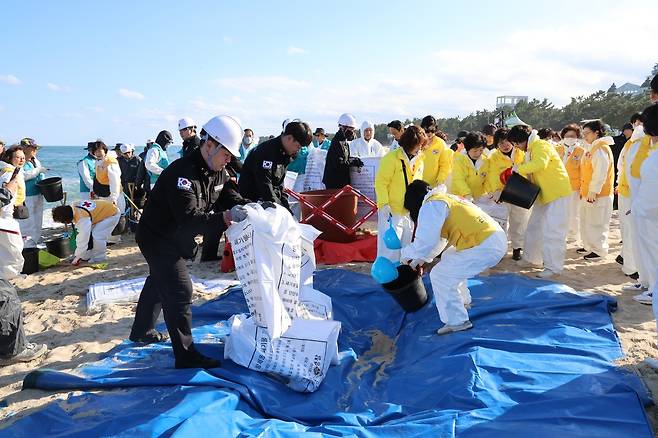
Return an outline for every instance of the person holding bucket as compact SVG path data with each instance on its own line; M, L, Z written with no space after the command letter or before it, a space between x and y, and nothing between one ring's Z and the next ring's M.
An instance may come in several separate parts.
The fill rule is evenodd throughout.
M412 240L413 224L404 205L404 198L407 187L411 182L422 178L423 172L423 154L422 149L427 141L427 137L424 131L416 126L409 126L399 139L399 148L391 151L382 158L375 179L375 188L378 211L378 231L377 256L385 257L394 262L400 261L400 249L389 249L384 242L384 235L389 228L393 228L402 245L408 244Z
M423 181L413 181L407 189L404 199L404 206L409 212L411 218L416 225L416 234L413 242L403 247L401 251L401 262L414 268L431 261L442 252L441 259L430 271L430 278L440 319L445 325L436 331L439 336L472 328L466 308L471 303L470 292L466 284L467 280L498 264L507 251L507 235L496 221L471 202L451 194L446 194L441 186L431 190L429 184ZM446 242L450 247L445 250Z
M75 202L71 205L63 205L52 208L53 221L65 224L73 224L77 230L76 248L72 262L73 265L79 265L81 261L87 261L91 263L103 262L107 256L106 251L107 241L120 219L121 215L119 209L113 202L105 200L83 200Z
M508 139L509 128L499 128L494 135L493 150L490 154L483 167L482 172L484 176L484 192L497 201L504 186L499 175L504 171L509 168L523 163L525 154L522 150L515 148ZM525 234L530 214L530 210L511 204L504 203L508 210L507 225L507 232L512 248L512 258L517 261L521 259Z
M605 129L602 121L596 120L586 123L583 127L583 135L586 142L591 145L582 160L580 168L581 172L580 197L582 202L580 229L583 246L578 252L585 253L584 260L598 260L607 255L609 247L608 240L610 222L613 209L614 161L610 146L615 143L611 136L605 136Z
M37 151L41 148L32 138L23 138L20 143L23 148L25 155L25 163L23 167L26 191L26 198L25 203L29 214L28 218L19 221L22 235L26 237L25 247L36 247L41 241L43 214L43 207L44 199L37 185L45 177L43 172L47 170L37 158Z
M580 143L581 133L581 129L579 125L572 123L565 126L561 131L562 140L555 147L563 162L567 171L572 189L569 205L569 225L568 238L577 242L581 240L580 235L580 222L581 202L580 198L581 176L581 163L585 154L585 150Z
M563 272L568 226L569 201L572 190L567 171L554 146L547 141L539 139L536 131L525 125L518 125L511 128L508 134L508 140L516 147L526 152L524 164L517 164L506 170L500 175L502 182L506 183L512 172L528 175L531 182L538 186L540 190L529 219L526 231L522 259L518 262L521 266L538 267L544 266L544 270L537 275L538 278L548 278Z

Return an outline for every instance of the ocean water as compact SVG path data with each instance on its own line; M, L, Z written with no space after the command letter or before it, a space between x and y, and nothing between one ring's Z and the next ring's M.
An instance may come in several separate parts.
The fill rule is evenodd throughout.
M62 177L63 189L66 193L67 203L80 199L79 184L79 177L77 171L77 164L87 153L83 146L42 146L38 152L37 158L41 161L42 165L47 168L46 177ZM60 203L45 203L44 208L44 228L52 228L54 225L51 218L49 210ZM171 161L179 157L178 152L181 146L170 146L167 152ZM136 152L141 153L144 146L138 146Z
M53 177L57 176L62 178L64 191L67 192L67 202L80 199L79 186L79 177L77 171L77 164L87 153L83 146L42 146L37 155L43 166L49 169L46 173L46 177ZM170 160L178 158L178 152L181 146L172 146L167 150ZM48 209L59 203L46 203ZM136 152L140 154L144 148L138 146Z

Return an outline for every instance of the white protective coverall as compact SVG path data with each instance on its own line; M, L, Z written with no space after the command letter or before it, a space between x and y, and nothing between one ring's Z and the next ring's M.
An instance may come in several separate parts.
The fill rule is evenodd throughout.
M647 262L643 257L642 245L645 245L646 239L638 230L639 223L643 219L632 211L632 207L639 194L641 179L632 176L631 171L631 166L639 149L642 138L638 138L630 147L625 158L625 163L627 180L630 188L630 200L631 206L624 214L631 213L626 216L631 219L627 222L630 226L629 229L631 249L637 271L639 275L638 283L647 289L650 286L649 279L652 275L649 271L650 268Z
M656 295L656 287L658 263L658 155L654 148L642 164L640 172L640 182L637 192L637 196L633 195L631 210L631 215L635 216L636 233L641 241L637 246L639 256L642 260L646 270L646 277L642 279ZM658 313L658 303L654 302L654 313Z
M120 219L121 214L118 211L115 215L108 217L93 225L90 217L83 212L81 219L74 223L77 231L75 257L94 263L100 262L105 260L107 256L106 252L107 242ZM91 250L86 250L91 236L93 247Z
M589 252L593 252L604 258L608 254L609 246L608 241L610 222L613 209L613 192L611 191L609 195L598 197L594 202L590 203L585 198L581 199L581 210L580 231L583 247ZM603 149L599 149L592 155L591 160L593 169L592 176L588 189L590 193L599 193L606 181L609 167L613 165L609 157ZM605 142L608 146L615 143L611 137L604 137L594 142Z
M89 199L91 191L93 193L93 178L90 173L89 169L83 159L77 163L77 167L78 173L83 182L88 189L88 192L80 192L81 199Z
M147 171L157 175L160 175L164 169L158 164L160 159L160 153L158 148L153 148L153 147L148 150L144 160L145 167ZM153 188L154 184L155 183L149 182L151 189ZM252 146L250 149L254 147Z
M38 195L26 196L25 204L29 212L29 218L18 221L21 228L21 234L26 237L25 247L36 247L41 240L43 220L43 213L44 199L42 195ZM35 156L34 161L34 167L24 172L24 180L28 181L38 177L38 175L46 170Z
M480 244L471 248L459 251L454 248L450 247L444 251L439 262L430 272L430 278L437 308L442 322L447 325L453 326L462 324L469 320L468 314L465 306L471 303L470 292L465 281L498 264L507 251L507 237L496 221L497 230ZM401 249L401 260L406 261L411 260L411 266L414 267L425 262L430 262L441 253L446 244L446 240L441 238L440 232L449 212L448 206L445 202L439 200L425 202L419 211L418 224L414 241ZM434 190L426 196L434 195Z
M385 155L388 151L379 141L374 138L374 124L368 121L364 121L361 127L361 137L352 141L349 145L351 157L357 157L361 158L370 157L380 157ZM364 138L364 130L370 127L373 131L373 136L368 142Z

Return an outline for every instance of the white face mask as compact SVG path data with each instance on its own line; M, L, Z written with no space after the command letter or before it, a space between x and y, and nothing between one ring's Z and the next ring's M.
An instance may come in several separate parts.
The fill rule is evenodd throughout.
M562 140L564 141L563 142L566 146L571 147L575 145L578 141L578 139L574 138L566 138Z

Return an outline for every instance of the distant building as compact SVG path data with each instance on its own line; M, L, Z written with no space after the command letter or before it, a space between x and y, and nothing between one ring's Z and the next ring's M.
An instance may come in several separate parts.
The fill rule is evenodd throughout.
M513 109L518 103L523 102L528 102L528 96L514 96L509 95L505 96L498 96L496 99L496 109Z
M645 89L638 85L630 83L629 84L628 82L623 85L616 88L616 93L621 94L634 95L638 95L643 94L647 91Z

